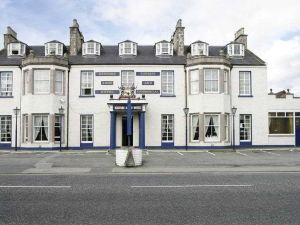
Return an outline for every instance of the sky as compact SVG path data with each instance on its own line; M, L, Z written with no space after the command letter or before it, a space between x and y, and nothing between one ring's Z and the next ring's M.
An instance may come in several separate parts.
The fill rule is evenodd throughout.
M95 39L105 45L114 44L127 39L133 40L139 44L151 45L163 39L169 40L173 32L178 19L182 19L183 26L185 26L185 44L188 45L196 40L201 40L213 45L225 45L234 39L234 33L243 26L248 37L248 48L266 62L268 67L268 86L275 91L289 89L299 97L300 95L300 0L294 0L173 0L49 0L0 0L0 31L5 34L7 26L11 26L18 34L18 39L30 45L41 45L50 40L58 40L69 46L69 29L73 19L77 19L85 40ZM3 49L3 35L0 35L0 48Z

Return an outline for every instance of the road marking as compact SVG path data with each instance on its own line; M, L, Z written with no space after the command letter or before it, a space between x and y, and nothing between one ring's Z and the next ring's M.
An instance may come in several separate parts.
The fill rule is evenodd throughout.
M247 154L239 152L240 151L236 151L236 153L244 156L249 156Z
M280 154L267 151L261 150L262 152L267 153L273 155L280 156Z
M209 185L162 185L146 186L131 186L131 188L178 188L201 187L252 187L253 185L248 184L240 185L236 185L232 184L234 185L227 184L229 185L224 184L226 185L211 185L207 184Z
M207 153L212 155L214 156L217 155L209 151L206 151Z
M178 154L183 156L184 155L180 152L177 152Z
M20 185L22 186L0 186L0 188L71 188L71 186L26 186Z

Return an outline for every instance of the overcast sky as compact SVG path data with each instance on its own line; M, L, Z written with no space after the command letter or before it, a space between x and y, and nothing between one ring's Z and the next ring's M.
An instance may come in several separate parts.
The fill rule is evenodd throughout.
M248 37L248 48L267 62L269 87L277 91L289 88L300 97L300 0L294 0L185 0L84 0L80 1L62 0L0 0L0 30L4 33L9 24L18 34L18 39L30 45L39 45L54 39L61 41L69 46L69 27L72 23L72 18L77 18L82 32L86 40L93 39L105 44L115 44L126 39L130 39L140 44L152 44L163 39L169 39L179 18L181 18L185 27L185 45L197 40L207 41L210 45L224 45L233 40L235 31L244 26ZM3 48L3 35L1 35L0 42Z

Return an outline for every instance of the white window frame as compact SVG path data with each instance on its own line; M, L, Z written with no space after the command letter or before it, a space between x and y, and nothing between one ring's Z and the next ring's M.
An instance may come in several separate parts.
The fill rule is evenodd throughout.
M120 56L125 55L137 55L137 43L133 42L126 41L126 42L119 43L119 54Z
M26 45L22 43L10 43L9 45L8 43L7 50L8 56L24 56L26 52ZM18 53L17 54L13 54L13 51L18 51Z
M281 136L279 135L286 136L294 136L295 134L295 113L293 112L284 112L280 111L282 112L269 112L268 115L268 124L269 122L268 131L268 135L273 136ZM291 124L292 122L292 133L270 133L270 128L269 128L271 121L272 118L287 118L292 119Z
M161 73L161 95L164 96L171 96L175 95L175 86L174 71L172 70L162 70Z
M252 75L251 71L239 71L239 95L242 96L251 96L252 94Z
M219 82L220 78L220 69L218 68L205 68L204 71L204 93L209 94L214 94L219 93L220 89L219 84L220 86ZM208 89L207 85L208 87L208 82L217 82L217 90L215 91L211 90L213 89L213 87L211 84L211 88L210 90L206 90ZM217 71L217 80L212 78L213 74L208 74L208 71L212 71L215 70ZM208 76L211 75L211 77L209 80Z
M173 54L173 44L169 42L158 42L160 43L156 43L156 56L172 56Z
M206 113L208 114L204 114L204 141L209 143L212 142L220 142L220 114L210 114ZM206 137L207 127L212 127L210 124L209 126L210 118L208 124L206 124L206 117L211 117L213 116L217 116L218 119L217 120L218 124L214 124L213 126L216 130L217 127L218 131L217 134L218 134L217 138L213 137Z
M0 115L0 143L11 143L12 141L12 116L8 115ZM3 138L4 140L1 139ZM10 142L9 140L10 138Z
M45 44L45 54L46 56L53 55L58 55L62 56L63 54L63 45L62 43L54 42L50 42Z
M94 96L94 71L81 71L80 88L80 95L83 96ZM85 94L85 89L91 89L91 93L89 94ZM83 78L86 77L86 79Z
M23 143L25 143L29 142L29 118L28 114L23 114Z
M29 79L28 81L29 77L29 70L25 70L23 74L23 95L26 95L28 91L28 83Z
M191 134L190 137L190 141L193 142L199 142L200 140L200 118L199 114L190 114L190 129L191 127L190 134ZM193 122L194 117L195 118L198 119L198 124L195 126ZM194 137L196 133L196 129L198 129L198 139L194 139Z
M100 55L101 53L101 44L97 42L88 41L90 42L86 42L82 44L82 55Z
M33 72L33 88L34 86L33 90L34 94L50 94L50 70L48 69L34 69ZM38 78L37 75L39 74L35 73L38 71L47 71L48 73L48 78ZM44 86L47 87L47 90L38 90L38 88L37 88L40 82L41 83L43 82L48 83L48 84Z
M191 44L191 55L193 56L197 56L201 55L208 56L209 48L208 44L204 43L195 43Z
M224 123L225 129L224 127L225 131L225 142L228 142L229 140L229 135L230 131L229 128L230 130L229 123L229 114L225 114L224 119L225 120Z
M227 51L229 56L244 56L244 54L245 48L243 44L236 43L232 43L232 44L227 45ZM236 53L236 49L239 48L240 48L239 51L240 49L239 53Z
M251 142L252 140L252 115L250 114L240 114L239 117L239 134L240 142ZM248 139L243 139L242 141L241 137L241 133L242 129L244 134L245 132L246 134L246 130L248 130L247 132L249 132L248 135ZM246 119L244 118L248 117L251 119L247 119L248 121L249 122L245 122ZM241 119L243 118L244 123L241 123Z
M121 86L126 88L126 89L130 88L135 85L135 74L133 70L122 70L121 73Z
M55 75L54 86L54 90L55 94L59 95L63 95L64 91L64 71L62 70L55 70ZM57 78L61 77L60 78L60 79ZM58 88L59 86L59 90Z
M13 73L10 71L1 71L0 74L0 96L12 96L13 88Z
M200 73L199 69L193 69L195 70L190 70L189 76L189 80L190 94L192 95L199 94L200 92ZM197 87L195 89L195 91L193 87ZM195 76L195 80L194 78L193 76ZM193 74L194 73L196 74Z
M224 94L228 94L229 92L229 75L227 74L229 74L227 70L224 70Z
M94 137L94 116L90 114L85 114L87 115L81 115L80 118L80 139L81 143L93 143ZM84 137L86 135L83 132L83 130L86 130L86 132L90 131L91 133L91 140L87 140L88 138L88 136ZM86 119L87 123L85 124L83 124L84 116ZM91 122L91 123L88 122L92 121ZM87 133L86 134L87 136Z
M54 142L60 142L60 136L62 140L63 143L64 141L64 116L59 114L56 114L54 118L54 125L53 123L54 129ZM58 131L55 129L59 129L60 135L56 135L56 131Z
M162 114L161 117L161 142L166 143L173 143L174 141L174 114ZM164 126L165 127L166 125L167 129L171 129L171 132L165 132ZM164 135L164 133L167 140L163 140Z
M49 138L49 115L47 114L35 114L31 116L33 117L32 124L32 128L33 128L32 130L33 142L42 143L48 143L50 141ZM41 129L45 128L47 130L45 131L47 135L47 140L42 140L42 134L41 136L41 140L36 140L36 128L40 128ZM37 117L41 117L42 121L43 119L47 119L47 125L44 124L42 127L42 124L40 125L35 125L36 118L39 118Z

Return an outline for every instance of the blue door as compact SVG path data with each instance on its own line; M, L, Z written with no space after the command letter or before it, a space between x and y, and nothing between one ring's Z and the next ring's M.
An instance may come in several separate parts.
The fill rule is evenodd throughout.
M300 146L300 117L296 117L295 120L295 133L296 131L295 138L296 146Z

